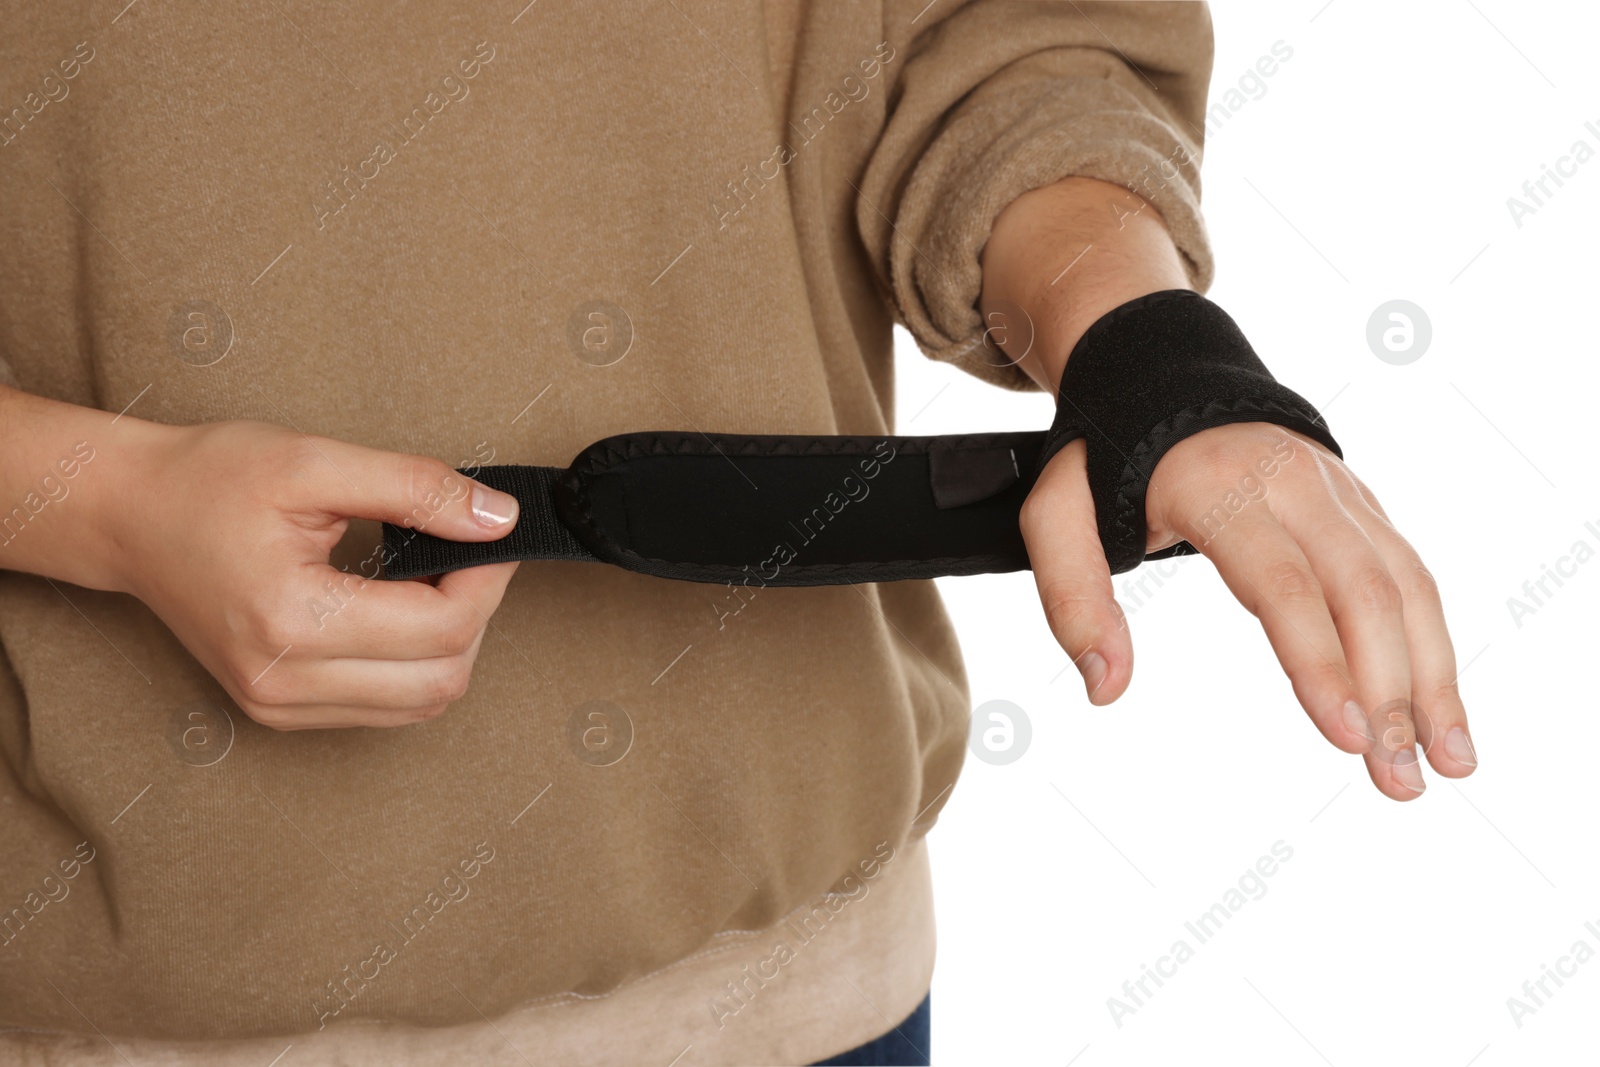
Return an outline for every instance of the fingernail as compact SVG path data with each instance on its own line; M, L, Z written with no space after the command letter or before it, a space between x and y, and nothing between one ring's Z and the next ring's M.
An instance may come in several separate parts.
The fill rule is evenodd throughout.
M1370 742L1375 742L1375 737L1370 726L1367 714L1358 702L1350 699L1344 706L1343 712L1348 729Z
M1444 748L1447 755L1460 764L1470 767L1477 767L1477 759L1475 749L1465 729L1459 725L1450 729L1445 737Z
M1409 747L1395 754L1393 766L1395 779L1409 789L1418 794L1422 793L1426 788L1415 749Z
M1092 699L1098 689L1103 683L1108 671L1107 661L1097 652L1091 651L1084 654L1077 663L1085 682L1088 696Z
M514 497L479 484L475 484L471 494L471 507L474 517L485 526L494 527L502 526L512 521L517 516L518 504Z

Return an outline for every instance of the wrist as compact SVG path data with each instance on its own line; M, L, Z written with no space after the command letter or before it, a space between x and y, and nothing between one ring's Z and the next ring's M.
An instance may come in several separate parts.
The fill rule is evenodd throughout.
M1231 316L1194 290L1180 288L1134 298L1097 320L1081 338L1065 367L1056 417L1039 452L1039 467L1047 466L1070 441L1086 440L1085 468L1105 556L1113 574L1132 568L1146 557L1149 531L1146 524L1146 495L1155 470L1169 450L1191 437L1231 423L1268 423L1312 437L1338 456L1338 447L1314 406L1273 378Z
M103 500L127 470L113 470L118 464L106 458L112 429L121 429L106 412L64 403L11 389L0 389L0 567L35 574L91 588L114 589L119 585L114 557L103 536Z
M122 416L109 426L102 425L96 441L96 463L103 463L98 477L85 494L84 532L92 547L94 563L83 584L109 591L139 596L139 576L150 567L142 552L149 530L149 518L153 509L172 505L173 480L167 475L172 455L189 429Z
M1004 323L1008 329L992 332L1003 351L1046 390L1057 393L1064 365L1084 333L1105 314L1135 298L1164 290L1189 288L1189 278L1164 221L1153 206L1121 186L1093 179L1069 178L1019 196L999 216L984 251L981 308L986 324Z

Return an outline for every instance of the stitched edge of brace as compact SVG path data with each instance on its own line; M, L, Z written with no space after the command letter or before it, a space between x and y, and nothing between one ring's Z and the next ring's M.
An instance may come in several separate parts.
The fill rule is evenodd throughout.
M1144 492L1141 483L1147 486L1148 476L1144 474L1140 460L1174 434L1179 436L1165 443L1167 449L1194 434L1183 432L1193 423L1207 420L1217 414L1274 414L1294 420L1294 425L1276 424L1283 428L1304 432L1299 426L1306 424L1318 427L1328 440L1318 442L1324 444L1334 441L1320 415L1307 403L1303 408L1277 398L1248 396L1225 401L1210 401L1181 410L1154 426L1135 444L1119 478L1111 518L1112 524L1124 538L1138 538L1141 532L1137 524L1142 512ZM1338 455L1343 451L1335 444L1333 449ZM1254 421L1239 418L1238 422Z

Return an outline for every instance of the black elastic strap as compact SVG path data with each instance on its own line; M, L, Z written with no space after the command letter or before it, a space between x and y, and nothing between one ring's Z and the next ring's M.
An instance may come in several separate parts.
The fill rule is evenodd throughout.
M502 539L490 542L457 542L440 539L424 533L425 521L415 528L383 524L385 577L395 579L432 575L484 564L520 560L598 561L557 516L552 494L555 483L565 474L564 468L508 465L470 469L460 472L489 487L510 494L520 502L520 514L515 528Z
M673 431L634 433L608 438L586 448L566 470L543 467L485 467L471 473L480 482L518 497L522 511L513 533L498 541L465 543L442 540L417 530L385 524L385 575L407 579L486 563L516 560L597 560L654 576L704 582L748 582L776 586L830 585L1020 570L1030 566L1016 518L1031 486L1044 432L927 437L812 437L701 435Z
M1126 572L1145 558L1145 493L1156 464L1175 443L1204 429L1236 422L1270 422L1301 432L1342 455L1313 406L1274 380L1227 313L1193 291L1171 290L1132 300L1097 321L1074 348L1064 373L1055 422L1049 431L921 437L703 435L675 431L632 433L604 439L583 450L568 467L491 466L464 473L518 498L522 511L514 531L499 541L467 543L442 540L416 529L385 525L385 575L398 580L510 560L599 561L649 575L690 581L799 586L891 581L1028 569L1029 562L1018 524L1020 510L1046 461L1073 439L1087 438L1087 471L1102 543L1113 573ZM1194 551L1185 542L1155 554L1156 558Z

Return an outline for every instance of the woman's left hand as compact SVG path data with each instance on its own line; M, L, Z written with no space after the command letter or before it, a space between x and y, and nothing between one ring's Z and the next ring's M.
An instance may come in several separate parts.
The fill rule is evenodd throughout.
M1149 552L1187 541L1213 562L1236 599L1257 617L1302 706L1326 739L1345 752L1362 754L1376 788L1395 800L1411 800L1425 789L1417 747L1438 774L1458 779L1472 773L1476 760L1456 682L1456 663L1436 584L1413 548L1394 527L1371 492L1340 459L1302 435L1262 422L1210 428L1180 442L1159 461L1145 498ZM1123 694L1132 676L1133 648L1098 535L1085 467L1085 442L1079 439L1051 459L1023 508L1021 525L1051 630L1083 673L1092 703L1105 705Z

